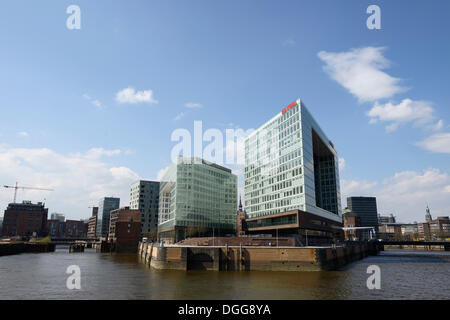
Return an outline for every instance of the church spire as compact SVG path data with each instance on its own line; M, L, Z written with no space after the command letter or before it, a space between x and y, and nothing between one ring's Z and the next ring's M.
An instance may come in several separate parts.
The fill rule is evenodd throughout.
M427 222L429 222L433 219L432 218L428 204L427 203L426 212L425 218Z
M241 209L243 209L241 197L240 195L239 206L239 211L242 212L243 210Z

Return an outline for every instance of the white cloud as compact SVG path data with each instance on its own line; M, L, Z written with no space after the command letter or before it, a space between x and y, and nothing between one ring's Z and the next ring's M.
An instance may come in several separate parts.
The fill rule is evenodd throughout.
M434 125L430 127L432 130L437 131L441 130L444 126L444 122L442 119L440 120Z
M97 99L92 98L91 96L85 93L85 94L82 95L83 98L88 101L98 109L103 109L105 108L103 104Z
M189 102L184 105L188 108L195 109L202 108L203 106L202 104L198 103Z
M153 91L151 90L136 91L133 87L128 87L117 92L116 97L116 101L120 103L131 103L129 104L144 103L156 104L159 102L153 98Z
M168 166L164 168L159 170L157 174L157 178L156 179L157 181L161 181L164 176L168 170L169 170L170 166Z
M108 196L117 196L121 198L121 206L128 205L129 201L129 189L132 182L139 179L139 175L130 169L123 166L115 166L107 163L104 158L120 154L121 150L108 150L101 148L95 148L83 153L62 154L47 148L36 148L32 149L18 148L14 149L6 146L0 146L0 181L11 185L18 181L20 185L54 189L54 191L24 190L18 190L17 201L30 200L34 202L46 200L46 204L50 211L64 212L69 219L82 219L90 216L89 205L96 204L101 197ZM12 201L13 192L2 191L0 195L0 208L5 209L8 203Z
M336 81L362 102L367 101L373 101L384 98L388 98L407 89L399 85L400 79L391 76L382 70L390 66L390 61L383 56L384 47L363 47L365 48L352 49L350 51L335 53L323 51L318 53L318 57L327 64L323 69Z
M403 101L396 105L390 102L385 104L380 104L376 102L372 109L367 113L370 118L370 123L372 124L378 122L378 121L391 123L386 126L386 131L390 132L396 130L400 124L411 122L417 126L430 126L430 124L434 118L433 114L434 110L429 102L423 101L414 101L410 99L404 99Z
M18 132L18 135L22 137L28 137L29 135L27 132L23 131L22 132Z
M450 175L435 168L430 168L422 172L412 171L403 171L395 174L380 183L354 180L341 180L341 187L343 201L349 196L375 196L377 199L378 212L382 214L393 212L398 218L399 222L424 221L425 207L428 202L432 211L432 215L449 215L450 199L448 193L450 190ZM342 207L345 207L345 200Z
M427 150L437 153L449 153L450 155L450 133L438 133L428 137L422 141L418 142L417 145Z

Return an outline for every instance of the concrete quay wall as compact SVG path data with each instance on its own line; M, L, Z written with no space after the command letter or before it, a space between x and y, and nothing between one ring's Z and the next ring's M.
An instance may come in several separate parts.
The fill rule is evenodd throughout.
M372 254L378 254L377 247L366 244L336 247L223 247L167 246L159 247L159 245L147 243L139 243L139 253L143 263L147 264L156 269L189 270L239 271L316 271L333 270Z

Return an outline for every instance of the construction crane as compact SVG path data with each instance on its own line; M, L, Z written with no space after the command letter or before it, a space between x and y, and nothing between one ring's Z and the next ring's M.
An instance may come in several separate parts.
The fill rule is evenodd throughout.
M17 190L19 189L28 190L38 190L51 191L55 191L52 189L41 188L35 187L30 187L18 186L18 182L16 182L15 186L9 186L5 185L2 187L7 188L11 188L15 189L14 192L14 198L13 203L16 203Z

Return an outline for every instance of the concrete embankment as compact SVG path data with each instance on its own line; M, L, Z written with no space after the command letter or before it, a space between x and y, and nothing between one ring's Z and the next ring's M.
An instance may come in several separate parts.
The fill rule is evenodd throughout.
M374 255L378 253L379 247L371 243L349 246L327 247L238 247L207 247L185 246L162 246L146 243L139 243L139 254L143 262L157 269L190 270L243 271L316 271L333 270L352 262L364 258L370 254Z
M55 252L55 244L49 243L38 243L16 242L11 243L0 243L0 256L11 255L15 254L28 253Z

